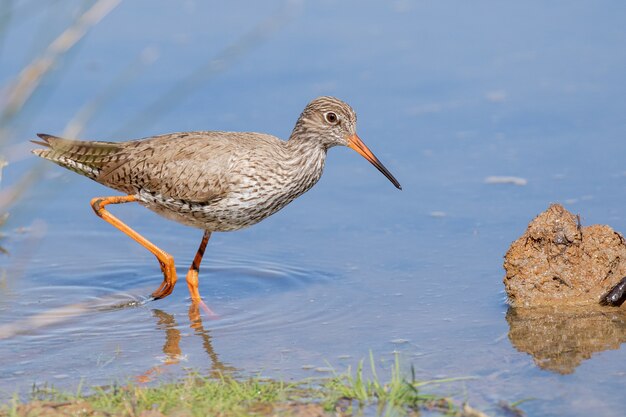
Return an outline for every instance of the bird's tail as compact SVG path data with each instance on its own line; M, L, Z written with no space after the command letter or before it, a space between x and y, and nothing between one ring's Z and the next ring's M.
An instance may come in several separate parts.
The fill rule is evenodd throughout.
M90 178L96 180L102 167L107 163L114 161L120 148L120 144L114 142L82 141L66 139L45 134L36 134L43 141L32 141L33 143L44 146L44 149L35 149L31 151L36 155L51 161L63 167Z

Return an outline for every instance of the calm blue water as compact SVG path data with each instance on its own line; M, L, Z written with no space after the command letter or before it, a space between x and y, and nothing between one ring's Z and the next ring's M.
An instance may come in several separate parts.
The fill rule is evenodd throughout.
M267 132L286 139L305 104L318 95L335 95L350 103L359 115L358 133L403 185L401 192L350 149L331 149L323 178L314 189L271 218L248 230L212 236L200 275L201 294L221 318L190 327L188 293L183 281L169 298L132 308L102 309L140 299L158 286L162 277L153 256L92 214L89 198L110 193L106 188L52 165L11 211L4 244L12 255L0 258L4 272L0 282L0 324L4 325L68 305L75 314L52 323L33 330L32 322L17 321L19 333L0 341L0 398L28 392L32 384L47 382L72 389L82 379L87 385L181 377L189 367L207 372L225 369L286 379L325 375L323 367L342 370L373 353L384 370L398 351L405 366L414 365L419 378L474 376L478 379L439 388L443 392L461 392L475 406L497 415L497 402L534 398L521 407L531 415L622 416L626 383L626 349L620 344L589 354L565 374L543 369L510 338L502 282L502 256L532 218L555 201L582 215L583 224L603 223L626 232L626 122L626 4L622 2L413 2L409 1L377 2L176 2L147 0L122 3L62 59L18 117L10 121L11 141L2 145L12 161L2 174L5 188L37 165L24 143L38 131L60 134L83 106L96 96L102 103L79 136L90 139L119 140L184 130L238 130ZM45 6L27 0L1 3L0 13L0 82L5 85L85 7L83 1L58 1ZM139 207L114 207L115 213L175 256L181 274L187 269L203 233L171 223ZM528 185L487 184L484 179L493 175L525 178ZM624 323L617 320L612 329L624 340Z

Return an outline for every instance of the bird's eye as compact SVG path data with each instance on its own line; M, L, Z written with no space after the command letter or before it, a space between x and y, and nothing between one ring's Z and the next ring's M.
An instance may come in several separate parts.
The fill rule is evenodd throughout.
M333 112L326 112L324 116L326 121L331 124L333 125L338 123L338 116Z

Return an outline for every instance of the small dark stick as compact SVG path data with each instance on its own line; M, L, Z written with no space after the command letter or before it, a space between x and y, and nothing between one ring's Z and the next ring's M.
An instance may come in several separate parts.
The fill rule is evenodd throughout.
M622 305L626 299L626 276L621 279L621 281L617 284L607 293L601 298L600 303L601 305L618 307Z

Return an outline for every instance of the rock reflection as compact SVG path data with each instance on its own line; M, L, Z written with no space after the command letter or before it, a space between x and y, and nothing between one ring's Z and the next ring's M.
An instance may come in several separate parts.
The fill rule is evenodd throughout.
M162 350L165 356L162 363L151 368L136 378L139 383L146 383L152 381L155 377L164 372L165 368L172 365L178 364L184 356L180 347L181 333L174 316L159 309L154 309L152 312L157 321L156 328L165 332L165 341ZM190 323L190 327L194 330L194 334L202 339L202 345L204 349L211 361L211 365L209 369L209 375L213 376L227 372L232 372L236 368L223 364L220 360L212 345L212 339L209 331L204 328L197 304L192 303L188 314Z
M520 308L509 308L506 317L509 327L509 338L515 348L533 356L534 361L540 368L562 374L573 373L578 366L585 360L590 358L594 353L612 349L618 349L622 343L626 342L626 309L594 307L571 307L566 309L562 307Z

